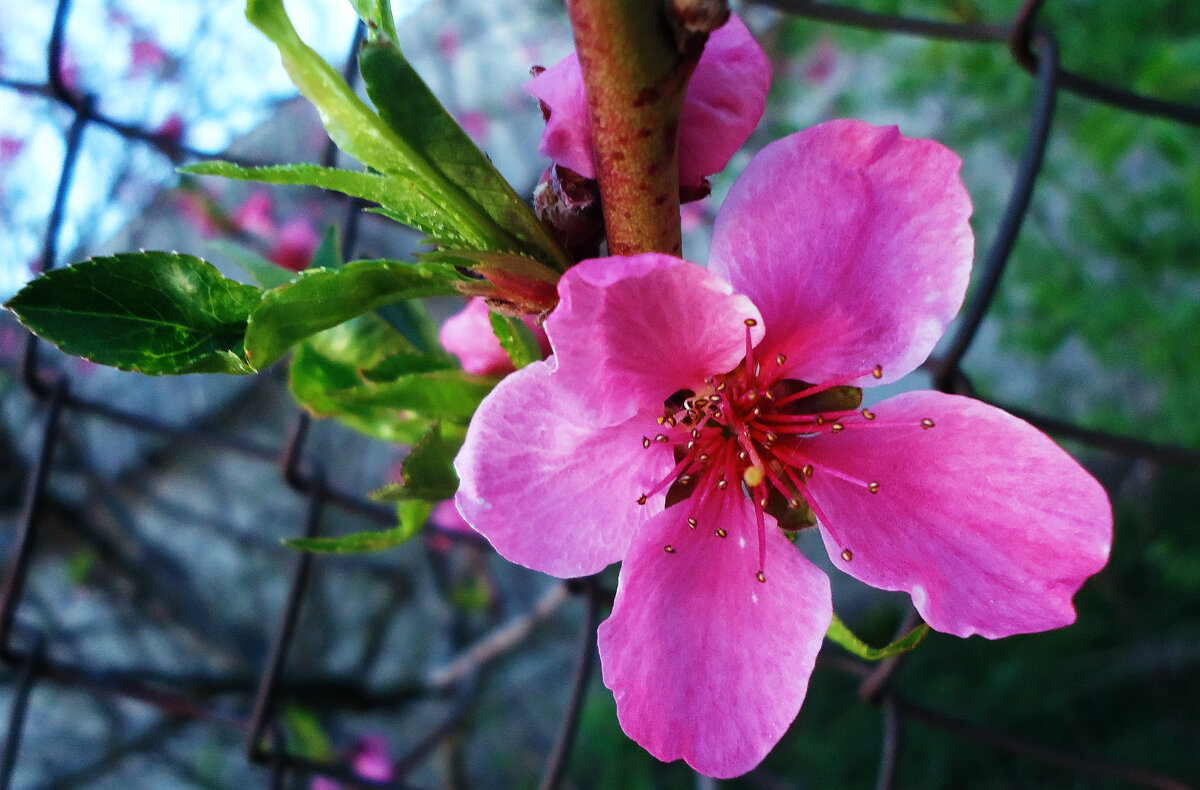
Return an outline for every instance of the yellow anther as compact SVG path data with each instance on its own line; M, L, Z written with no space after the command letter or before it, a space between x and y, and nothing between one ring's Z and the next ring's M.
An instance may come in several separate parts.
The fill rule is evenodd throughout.
M880 489L880 483L873 481L867 484L867 488L870 493L877 493Z
M841 552L841 556L844 561L848 562L852 561L853 557L853 553L850 549L846 548Z
M725 538L729 535L726 530L722 528L717 528L715 531L716 536L720 538Z

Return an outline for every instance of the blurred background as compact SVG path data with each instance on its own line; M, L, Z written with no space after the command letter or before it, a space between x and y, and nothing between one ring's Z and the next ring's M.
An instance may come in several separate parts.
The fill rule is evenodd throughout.
M8 563L0 606L0 729L5 736L0 788L480 787L713 788L680 764L661 765L624 737L592 661L595 624L615 577L568 586L501 561L478 538L435 523L406 545L378 555L301 557L280 543L311 528L332 535L391 526L393 515L365 497L392 478L407 449L299 415L280 366L256 377L143 378L63 357L0 313L0 553ZM958 151L976 208L977 270L971 296L983 319L954 326L932 366L902 385L972 391L1045 426L1107 484L1118 517L1112 563L1076 597L1080 622L1066 630L993 642L933 635L902 661L869 667L827 645L794 728L757 771L721 785L736 788L1182 788L1200 785L1200 425L1194 404L1200 381L1200 5L1190 0L1054 0L1036 4L1035 78L1005 43L1023 7L1019 0L845 0L838 5L776 0L736 5L772 58L774 82L766 118L705 201L684 207L685 254L701 262L719 199L755 150L776 137L836 116L898 125L906 135L936 138ZM38 270L124 249L174 249L210 258L233 277L247 254L299 269L330 225L356 256L403 258L418 247L412 234L331 194L178 176L175 166L215 156L251 163L323 161L332 155L315 113L295 95L270 44L225 0L40 0L0 5L0 301L9 297ZM393 0L404 51L448 108L518 189L528 195L546 164L536 153L542 115L520 88L532 64L551 65L572 46L561 5L547 0ZM352 53L356 19L342 0L288 0L300 34L339 68ZM872 644L888 642L909 616L907 600L835 580L838 613ZM1089 80L1158 100L1095 101ZM841 8L880 14L851 20L874 31L832 20ZM459 306L451 299L431 309L444 316ZM938 22L915 28L892 15Z

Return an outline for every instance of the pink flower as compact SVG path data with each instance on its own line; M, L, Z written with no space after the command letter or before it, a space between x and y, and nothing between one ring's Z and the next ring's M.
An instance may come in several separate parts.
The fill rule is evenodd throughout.
M262 237L270 237L275 231L275 226L273 218L273 200L267 192L262 190L256 190L247 197L234 211L231 216L231 220L238 229Z
M689 83L680 121L679 157L681 187L697 187L708 176L720 171L753 130L762 116L770 83L770 62L744 24L735 14L725 24L711 35ZM595 178L589 119L583 82L577 55L573 53L527 82L524 88L548 108L547 123L539 145L539 152L553 161L590 179Z
M439 340L445 349L459 358L464 371L470 374L492 376L504 375L513 371L511 360L501 347L491 327L488 306L482 298L471 298L461 311L452 316L443 323L439 333ZM532 317L524 317L524 321L535 334L544 354L549 352L549 344L544 331Z
M371 734L363 737L356 745L352 765L354 771L363 779L381 782L389 781L395 778L395 770L390 758L387 740L383 735ZM326 777L317 777L310 783L310 790L343 790L344 785Z
M830 583L777 526L813 513L832 564L872 586L909 592L918 611L937 631L992 638L1059 627L1075 620L1071 597L1106 562L1111 540L1111 512L1104 490L1081 466L1034 427L982 402L936 392L908 392L863 409L850 389L896 381L924 361L961 305L971 265L970 201L958 177L960 160L941 145L853 121L833 121L777 141L759 153L734 185L716 219L709 270L659 253L583 261L559 282L560 304L545 322L554 355L504 378L477 411L455 465L462 481L456 502L464 517L508 559L559 577L581 576L623 560L613 612L598 632L604 683L613 690L624 731L661 760L683 759L701 773L728 778L753 768L785 732L803 703L810 673L831 617Z
M310 266L314 254L321 242L321 237L307 220L298 219L290 221L273 234L273 244L267 256L272 262L285 269L296 272L302 271Z

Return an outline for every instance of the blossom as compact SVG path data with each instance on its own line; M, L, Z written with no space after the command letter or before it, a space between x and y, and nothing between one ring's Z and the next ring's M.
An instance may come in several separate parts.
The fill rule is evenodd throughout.
M512 362L496 338L491 326L488 307L484 299L476 297L469 300L464 308L444 322L439 332L439 340L445 349L458 357L463 368L467 373L490 376L507 374L513 371ZM532 317L524 317L524 321L537 339L544 354L550 350L545 333Z
M386 782L395 779L395 770L390 757L387 739L381 734L373 733L362 737L355 746L351 765L353 770L359 777L376 782ZM315 777L310 784L310 790L342 790L346 786L326 777Z
M971 265L970 201L958 177L959 158L940 145L855 121L833 121L777 141L759 152L732 188L717 216L708 270L660 253L587 260L568 271L559 283L560 304L544 322L554 354L509 376L483 401L455 463L462 483L456 501L461 513L505 558L560 577L581 576L622 560L613 612L598 630L604 683L614 692L623 730L661 760L683 759L701 773L728 778L754 767L785 732L799 710L831 613L829 580L790 543L785 532L815 521L833 566L877 588L906 591L928 625L942 632L991 638L1064 626L1076 618L1070 598L1106 561L1111 541L1111 510L1102 488L1077 462L1029 424L982 402L937 392L907 392L862 409L860 388L895 381L922 364L962 304Z
M770 84L770 62L739 17L732 14L723 26L711 34L689 82L680 119L679 146L679 178L682 187L699 187L706 177L720 171L753 130L763 113ZM591 180L596 177L585 89L577 54L573 52L526 83L525 90L543 103L549 115L539 146L539 153Z

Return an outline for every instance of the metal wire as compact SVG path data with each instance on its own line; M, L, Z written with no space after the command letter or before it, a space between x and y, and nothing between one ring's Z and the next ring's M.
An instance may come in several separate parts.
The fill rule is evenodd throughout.
M42 631L22 628L19 618L49 478L61 440L59 426L68 415L87 416L118 428L154 434L191 446L202 446L260 461L277 461L282 482L308 501L304 535L315 535L327 506L391 526L395 514L361 495L328 485L319 468L305 457L311 420L301 412L278 449L234 435L168 424L149 414L134 413L75 395L65 374L52 372L39 361L39 341L29 336L20 368L21 382L44 409L39 451L29 474L18 527L0 587L0 658L19 674L0 766L0 790L10 785L33 690L39 681L147 702L166 714L244 733L247 758L270 766L269 786L283 788L292 779L318 773L359 786L405 788L406 774L456 731L477 697L479 679L475 673L448 687L408 687L386 690L324 682L286 684L286 659L316 560L308 553L297 557L286 604L279 616L275 641L257 677L185 677L147 671L105 672L54 655ZM951 393L973 390L961 364L997 294L1037 182L1053 125L1056 97L1063 91L1137 113L1191 125L1200 124L1200 108L1147 96L1062 69L1054 32L1035 23L1045 0L1027 0L1014 19L982 24L955 24L861 11L814 0L751 0L761 5L824 22L899 34L1007 47L1015 65L1033 75L1036 87L1027 141L1000 226L976 275L975 289L947 353L931 364L937 388ZM301 689L353 706L400 705L409 701L450 698L449 711L442 721L398 760L395 782L372 782L357 776L349 764L322 765L290 752L285 733L276 720L277 700ZM821 665L858 677L860 698L881 710L881 731L877 789L894 788L902 752L901 733L912 721L1014 755L1067 768L1081 776L1102 777L1165 790L1185 788L1180 780L1140 767L1120 765L1018 737L910 701L897 690L896 671L904 659L892 659L875 668L840 656L822 656ZM55 267L65 210L84 133L93 125L110 130L175 162L213 154L194 150L165 135L98 113L92 96L74 92L64 77L64 36L71 9L70 0L59 0L47 49L47 81L43 84L0 79L0 89L51 98L73 114L65 135L65 153L44 236L39 270ZM590 579L566 582L566 589L586 600L569 703L542 778L542 790L560 787L568 766L594 664L596 621L614 593ZM1165 464L1200 467L1200 452L1095 431L1064 421L1010 410L1053 433L1131 458L1146 457ZM249 714L236 714L208 702L210 693L247 692L256 690ZM350 202L342 227L343 255L350 258L356 244L361 204ZM356 79L354 56L364 32L358 27L344 74L349 81ZM16 630L30 633L25 650L13 645ZM331 165L337 154L329 147L323 157Z

